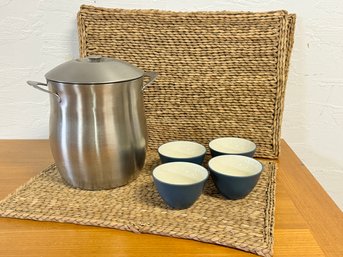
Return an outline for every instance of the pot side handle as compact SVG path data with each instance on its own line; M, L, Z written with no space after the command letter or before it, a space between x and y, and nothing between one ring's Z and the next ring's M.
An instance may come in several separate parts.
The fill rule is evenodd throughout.
M144 72L143 77L149 77L150 79L144 86L143 84L142 91L143 91L156 80L158 74L156 72L150 71L146 71L148 72Z
M27 81L27 84L39 90L50 94L56 97L57 98L59 103L61 102L61 97L59 95L48 90L40 87L41 86L47 86L47 84L39 82L33 81Z

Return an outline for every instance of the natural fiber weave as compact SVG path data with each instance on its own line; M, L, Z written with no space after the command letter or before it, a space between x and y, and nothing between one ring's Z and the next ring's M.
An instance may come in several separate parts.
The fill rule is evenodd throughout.
M145 91L145 103L149 136L149 149L155 149L164 142L180 139L196 141L205 145L214 138L221 136L236 136L250 139L258 145L256 157L277 158L279 153L280 132L286 83L294 32L295 16L284 11L258 13L246 12L176 12L152 10L131 10L99 8L85 5L80 8L78 20L81 57L96 54L125 60L143 69L157 71L159 76L156 82Z
M271 162L264 162L265 168L258 184L253 191L245 199L233 201L227 200L217 193L212 181L207 182L204 193L200 198L191 208L184 210L173 210L168 207L159 196L154 186L150 172L158 162L158 155L148 153L148 158L143 172L136 180L125 186L111 190L95 191L88 191L71 188L64 183L54 165L45 170L0 203L0 216L24 219L30 219L42 221L54 221L113 228L141 233L148 233L189 239L232 247L251 252L263 256L271 256L273 240L275 177L275 164Z

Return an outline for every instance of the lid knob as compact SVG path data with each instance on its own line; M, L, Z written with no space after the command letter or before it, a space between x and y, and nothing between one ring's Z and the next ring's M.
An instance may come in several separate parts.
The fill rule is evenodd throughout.
M98 55L91 55L86 58L89 62L100 62L102 60L102 56Z

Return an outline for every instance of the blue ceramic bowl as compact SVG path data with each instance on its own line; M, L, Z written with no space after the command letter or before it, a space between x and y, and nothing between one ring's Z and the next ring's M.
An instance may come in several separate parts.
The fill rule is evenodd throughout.
M153 175L154 183L162 199L171 207L175 209L184 209L188 208L193 205L202 193L205 183L210 173L203 167L197 164L186 162L171 162L169 163L161 164L154 169L152 175Z
M208 163L211 174L215 185L220 193L224 196L229 199L240 199L246 197L253 189L256 185L259 179L263 169L263 165L258 161L250 157L243 156L239 155L223 155L212 158Z
M158 148L158 152L160 157L161 163L176 162L189 162L201 165L203 163L206 151L206 148L202 145L195 142L189 141L172 141L162 145Z
M243 138L231 137L221 137L223 138L219 138L212 140L209 144L209 146L212 157L214 157L222 155L242 155L250 157L254 157L253 156L256 150L256 144L253 142Z

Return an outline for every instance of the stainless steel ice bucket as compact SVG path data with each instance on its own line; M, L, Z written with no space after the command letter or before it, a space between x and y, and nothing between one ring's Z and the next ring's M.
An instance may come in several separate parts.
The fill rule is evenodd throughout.
M50 116L50 142L52 153L59 171L65 181L74 187L89 190L97 190L114 188L126 184L135 178L144 165L146 150L147 135L142 90L154 81L157 74L153 72L145 72L130 64L119 60L97 56L92 56L86 58L73 60L58 66L46 74L47 84L28 80L28 84L50 94L51 111ZM143 80L144 76L148 76L151 80L144 85ZM47 85L47 89L42 88Z

